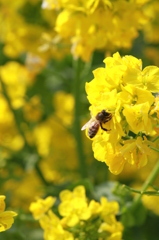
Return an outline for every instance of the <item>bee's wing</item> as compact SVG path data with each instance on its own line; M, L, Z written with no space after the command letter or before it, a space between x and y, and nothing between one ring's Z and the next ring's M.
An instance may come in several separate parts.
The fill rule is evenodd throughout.
M81 129L82 130L84 130L90 127L95 120L94 118L91 118L86 124L85 123Z

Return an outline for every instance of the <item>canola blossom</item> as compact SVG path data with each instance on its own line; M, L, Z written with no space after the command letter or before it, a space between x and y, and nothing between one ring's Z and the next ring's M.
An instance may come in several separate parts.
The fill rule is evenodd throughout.
M0 195L0 232L2 232L8 230L10 227L11 229L12 224L14 223L14 219L13 217L17 216L17 213L13 211L5 211L5 197L4 195Z
M57 38L54 29L55 20L57 15L56 11L52 12L48 11L41 11L36 8L36 13L41 15L40 16L39 24L34 24L32 21L31 23L29 18L25 11L35 11L35 7L36 7L42 2L39 0L19 0L15 2L8 0L0 0L0 6L1 10L0 13L1 31L0 42L4 44L3 53L7 56L11 58L15 58L25 53L27 54L27 63L29 60L29 65L32 69L32 71L35 71L46 64L47 59L53 56L58 59L63 58L68 52L67 47L63 48L63 44L59 38ZM42 23L47 24L49 28L44 27ZM55 39L52 41L53 37ZM62 51L60 50L62 46ZM36 69L34 68L36 64Z
M30 211L33 212L34 217L36 220L41 218L45 213L46 212L47 212L49 208L53 206L53 205L56 200L57 199L50 196L43 200L44 199L38 199L36 203L32 202L34 203L31 203L30 207Z
M117 222L115 215L119 212L119 207L118 203L114 201L110 202L104 197L101 198L100 203L94 200L88 201L85 194L85 188L82 186L76 186L73 191L67 190L63 190L60 194L60 199L61 201L58 207L58 210L60 217L55 214L50 208L51 207L49 201L41 200L39 201L43 202L48 203L48 210L39 218L39 222L41 226L44 231L44 240L53 239L59 239L68 240L81 239L85 240L89 237L94 237L91 239L110 240L114 240L112 239L121 240L122 238L123 225L118 221ZM35 219L37 219L36 214L39 209L41 213L41 207L38 202L31 203L31 206L37 206L35 207L29 207ZM46 208L46 203L45 208Z
M159 1L155 0L24 0L11 1L7 0L0 0L0 21L1 25L0 46L1 57L0 62L0 176L1 187L0 204L0 239L18 240L19 238L49 240L125 240L143 235L147 240L155 239L159 235L159 231L156 227L159 215L158 201L159 181L159 74ZM132 56L121 57L117 51L126 53L131 52L135 55L142 57L144 63L151 62L154 66L142 67L142 61ZM101 68L101 56L107 56ZM92 159L92 147L95 157L100 163ZM84 91L85 82L88 100L87 102ZM92 82L90 79L92 68L94 76ZM86 136L80 131L86 129ZM90 109L90 118L86 119ZM17 209L19 218L14 210Z
M132 42L138 35L138 31L142 29L149 20L149 15L144 14L144 8L146 4L147 0L143 1L133 1L119 0L115 1L105 0L73 1L63 1L43 0L42 8L58 10L59 12L56 21L55 25L55 29L60 39L67 40L70 45L72 55L76 58L80 58L85 61L89 61L92 54L95 50L104 50L104 51L117 49L122 48L129 48L132 46Z
M157 94L159 91L159 68L155 66L148 66L142 69L142 61L132 56L127 56L121 57L117 51L112 57L108 57L104 60L105 68L99 68L94 71L94 79L90 82L86 84L86 90L88 99L91 105L90 110L92 116L96 116L100 111L105 110L112 115L112 119L108 122L102 125L109 131L104 131L100 128L93 140L92 148L93 148L95 158L100 161L105 162L108 166L110 171L114 174L119 174L123 169L125 164L135 165L138 169L146 165L148 160L153 154L151 147L155 147L155 143L151 141L153 137L158 137L158 125L159 121L158 114L158 98Z
M143 31L146 41L150 43L158 43L159 39L159 27L158 29L159 20L158 16L159 12L159 2L157 0L153 1L148 1L148 5L147 3L144 9L144 12L146 16L150 19L152 20L150 22L149 20L145 26L144 25Z

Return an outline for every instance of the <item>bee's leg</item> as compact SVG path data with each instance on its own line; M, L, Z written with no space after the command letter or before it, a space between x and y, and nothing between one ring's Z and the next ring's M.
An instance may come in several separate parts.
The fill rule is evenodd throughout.
M109 131L109 130L103 127L101 122L100 125L101 129L105 131Z

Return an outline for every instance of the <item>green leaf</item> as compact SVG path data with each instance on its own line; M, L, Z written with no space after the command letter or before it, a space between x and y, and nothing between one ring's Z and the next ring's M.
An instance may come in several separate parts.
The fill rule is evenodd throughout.
M125 227L140 226L143 224L146 219L147 213L147 211L141 202L139 204L134 207L133 206L133 205L126 206L122 209L123 213L121 216L121 220L123 224Z

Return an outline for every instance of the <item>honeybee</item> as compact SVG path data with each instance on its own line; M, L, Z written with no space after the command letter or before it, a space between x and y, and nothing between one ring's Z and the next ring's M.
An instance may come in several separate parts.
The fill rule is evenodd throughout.
M88 129L88 136L91 138L95 137L95 136L97 133L99 129L100 126L101 128L101 129L105 131L109 131L109 130L103 127L102 124L107 122L111 120L112 118L112 114L107 112L104 110L103 110L96 115L96 116L91 118L81 129L82 130Z

